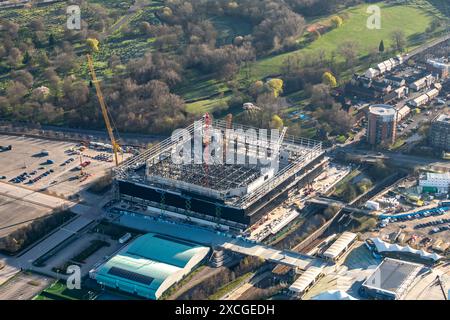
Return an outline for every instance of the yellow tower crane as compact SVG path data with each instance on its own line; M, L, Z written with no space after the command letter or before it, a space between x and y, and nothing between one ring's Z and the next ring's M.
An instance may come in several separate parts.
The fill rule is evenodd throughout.
M118 157L118 153L120 150L120 146L117 141L114 135L113 129L111 125L111 122L108 115L108 110L101 90L100 85L95 73L93 61L91 55L87 54L88 64L92 79L92 81L95 87L97 96L99 101L102 113L106 126L108 134L110 139L115 160L115 165L118 166L119 162Z

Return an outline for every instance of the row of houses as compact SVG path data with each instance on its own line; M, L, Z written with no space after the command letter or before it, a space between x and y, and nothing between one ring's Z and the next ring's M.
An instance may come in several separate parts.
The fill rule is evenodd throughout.
M390 83L382 80L370 79L364 76L355 75L350 82L346 85L346 92L359 97L365 98L371 100L375 100L381 103L389 103L394 100L401 99L408 95L409 91L409 88L403 85L398 87L395 83Z
M440 78L445 79L449 77L450 68L450 64L448 60L443 58L439 58L441 59L427 59L427 70L428 70L433 73L439 75Z
M423 94L409 101L407 103L413 107L420 107L425 105L433 100L438 97L438 96L440 92L437 88L434 88Z
M395 56L397 57L391 58L389 59L377 64L378 65L374 68L370 68L366 71L365 76L366 77L370 79L372 79L381 75L382 75L387 72L404 63L404 58L400 55Z

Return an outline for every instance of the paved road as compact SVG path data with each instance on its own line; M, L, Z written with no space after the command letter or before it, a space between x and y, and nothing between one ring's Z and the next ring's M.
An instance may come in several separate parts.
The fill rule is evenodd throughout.
M405 61L412 58L416 55L420 54L428 50L433 47L442 43L450 39L450 34L445 34L445 35L441 37L423 45L413 50L405 57Z
M333 205L333 204L345 209L347 211L353 212L356 213L361 213L366 215L370 215L372 214L370 210L367 210L358 208L345 204L344 202L328 198L320 197L319 197L308 200L308 202L317 204L330 206Z
M433 158L424 157L402 154L403 153L384 152L378 153L365 150L355 149L343 149L341 150L349 155L358 157L362 160L370 161L379 160L391 160L395 161L397 165L410 166L432 166L445 168L450 169L450 162L443 161Z

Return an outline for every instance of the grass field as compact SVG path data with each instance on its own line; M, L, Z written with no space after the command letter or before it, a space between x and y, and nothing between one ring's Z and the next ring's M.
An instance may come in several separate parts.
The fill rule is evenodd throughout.
M259 79L271 75L279 73L284 60L289 56L301 53L309 53L313 54L319 50L324 50L329 54L334 51L338 50L340 44L346 41L350 40L358 43L359 49L359 57L363 57L369 53L372 49L377 48L381 40L384 40L387 49L391 44L390 34L395 30L403 30L407 37L408 43L407 48L410 49L421 44L425 39L423 35L433 19L436 18L428 7L422 8L415 6L400 5L392 6L382 3L378 3L381 9L381 20L382 28L379 30L371 30L366 27L366 23L370 14L366 13L368 5L361 5L344 11L349 17L340 28L332 30L302 49L287 53L263 59L256 62L253 67L252 72L253 77Z

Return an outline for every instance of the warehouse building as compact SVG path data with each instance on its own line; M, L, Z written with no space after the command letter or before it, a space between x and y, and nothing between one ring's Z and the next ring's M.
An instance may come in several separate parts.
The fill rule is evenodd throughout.
M366 279L361 288L363 293L372 299L383 300L401 300L407 293L418 274L424 266L420 264L412 263L394 259L386 258L382 262L375 270L373 274Z
M94 279L101 285L153 300L157 300L167 289L179 281L203 261L210 251L208 247L199 246L195 244L182 240L176 239L162 235L152 233L141 236L125 247L117 254L105 263L95 269L90 271L90 277Z
M425 94L429 97L430 101L431 101L436 98L437 98L439 94L439 90L435 88L434 88L430 90Z
M325 259L330 260L335 262L343 255L349 250L352 245L357 239L357 234L349 232L344 232L322 255Z
M411 109L407 106L405 105L399 108L396 108L397 112L397 123L399 123L403 120L411 113Z
M450 64L448 60L440 59L428 59L427 62L427 69L432 72L436 74L438 74L441 79L446 79L449 75L450 68Z
M419 181L419 186L422 190L422 192L425 188L427 190L434 189L435 193L447 193L449 192L450 182L450 173L445 173L441 174L435 173L425 173L420 176Z

